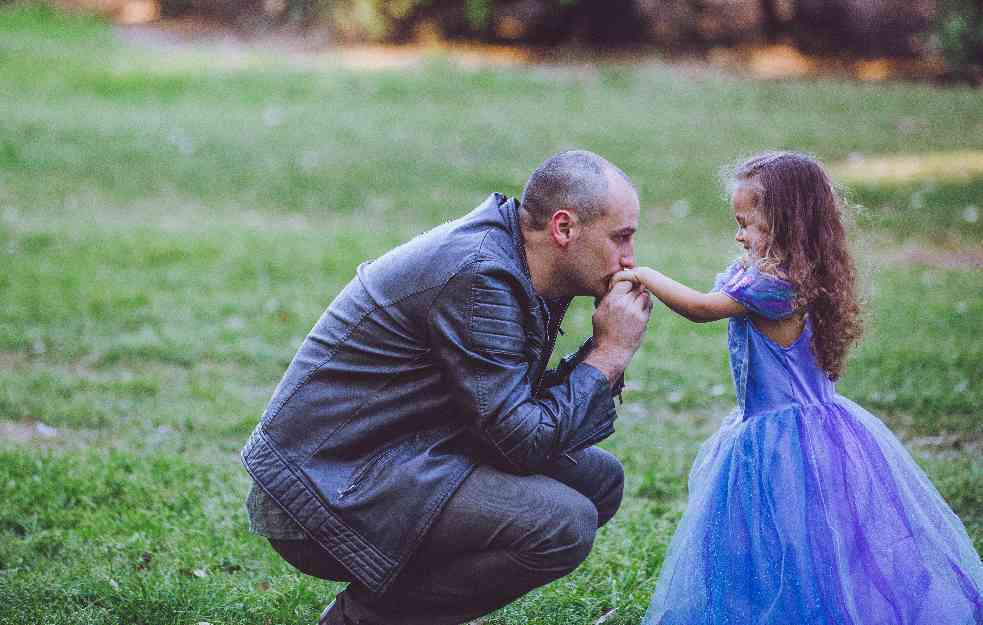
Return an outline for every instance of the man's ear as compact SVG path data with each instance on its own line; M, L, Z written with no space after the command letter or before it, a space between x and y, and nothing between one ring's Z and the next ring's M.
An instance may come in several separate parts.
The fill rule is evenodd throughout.
M553 213L548 223L548 228L550 236L557 245L562 248L566 248L577 235L579 226L576 216L571 212L564 209L560 209Z

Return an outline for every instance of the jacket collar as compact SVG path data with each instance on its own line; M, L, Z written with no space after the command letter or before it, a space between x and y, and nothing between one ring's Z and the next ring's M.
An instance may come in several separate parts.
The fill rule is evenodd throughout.
M531 274L528 265L519 217L519 201L515 198L509 198L503 194L495 193L495 199L499 205L499 209L504 218L505 224L511 235L516 255L519 260L519 264L524 276L531 282Z
M503 194L495 193L495 199L499 205L499 209L505 220L505 224L511 235L520 268L532 287L532 280L526 256L519 215L520 202L515 198L509 198ZM550 309L556 309L565 308L573 298L559 298L548 300L537 293L537 297L541 300L542 304ZM531 288L535 294L535 287Z

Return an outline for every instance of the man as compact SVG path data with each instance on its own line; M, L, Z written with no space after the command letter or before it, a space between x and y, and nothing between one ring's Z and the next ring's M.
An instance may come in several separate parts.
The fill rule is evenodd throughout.
M651 310L650 296L623 281L608 291L609 279L621 269L634 267L633 237L639 221L639 198L627 177L617 167L591 152L573 151L553 155L530 176L520 202L495 194L466 216L432 230L359 267L355 277L334 300L302 344L241 456L255 483L247 504L253 530L267 537L278 553L302 572L326 579L352 582L321 615L321 624L453 625L486 614L575 569L588 555L597 529L613 516L621 501L624 474L618 460L594 445L614 432L614 394L619 393L624 370L639 345ZM600 299L593 317L594 336L555 370L545 371L567 305L578 294Z

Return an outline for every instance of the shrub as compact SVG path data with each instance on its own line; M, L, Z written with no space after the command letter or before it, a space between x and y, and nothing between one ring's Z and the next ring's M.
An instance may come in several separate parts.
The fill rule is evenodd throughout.
M489 41L519 41L552 45L575 40L604 45L639 42L645 37L645 26L636 0L610 0L605 3L588 0L467 0L463 2L446 0L320 0L323 14L329 19L341 39L365 39L403 41L414 38L420 30L429 30L443 38L465 38Z
M939 47L945 60L947 69L951 77L961 80L966 80L975 84L983 84L983 7L978 0L941 0L939 4L936 25L936 31Z

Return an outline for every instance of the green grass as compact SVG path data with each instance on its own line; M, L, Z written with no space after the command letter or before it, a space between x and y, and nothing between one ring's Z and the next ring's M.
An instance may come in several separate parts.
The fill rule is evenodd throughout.
M274 54L124 48L99 21L14 5L0 14L0 420L54 426L61 434L47 445L0 442L0 623L309 623L339 587L296 574L246 528L243 501L249 484L236 455L303 336L360 262L476 205L492 190L516 195L529 171L553 151L576 145L600 152L627 170L640 188L643 207L638 259L701 288L734 256L730 218L716 175L721 166L762 148L802 148L831 163L852 155L958 151L983 148L983 102L976 91L907 84L862 85L835 81L758 83L709 71L683 70L653 63L630 67L465 70L438 56L410 70L361 72L324 59L315 66L287 63ZM977 456L983 401L983 274L971 266L944 269L902 260L901 243L932 245L935 255L983 246L983 225L965 217L983 189L980 180L854 185L867 297L867 339L855 352L839 389L877 413L912 443L927 439L957 442L918 449L918 458L983 548L983 465ZM629 373L630 386L617 434L604 444L626 464L628 498L616 519L601 532L591 558L576 573L500 611L487 622L496 625L590 623L616 607L610 625L640 621L685 497L685 476L697 447L732 404L723 323L694 325L659 309ZM590 303L584 300L570 311L559 353L573 348L590 328Z

